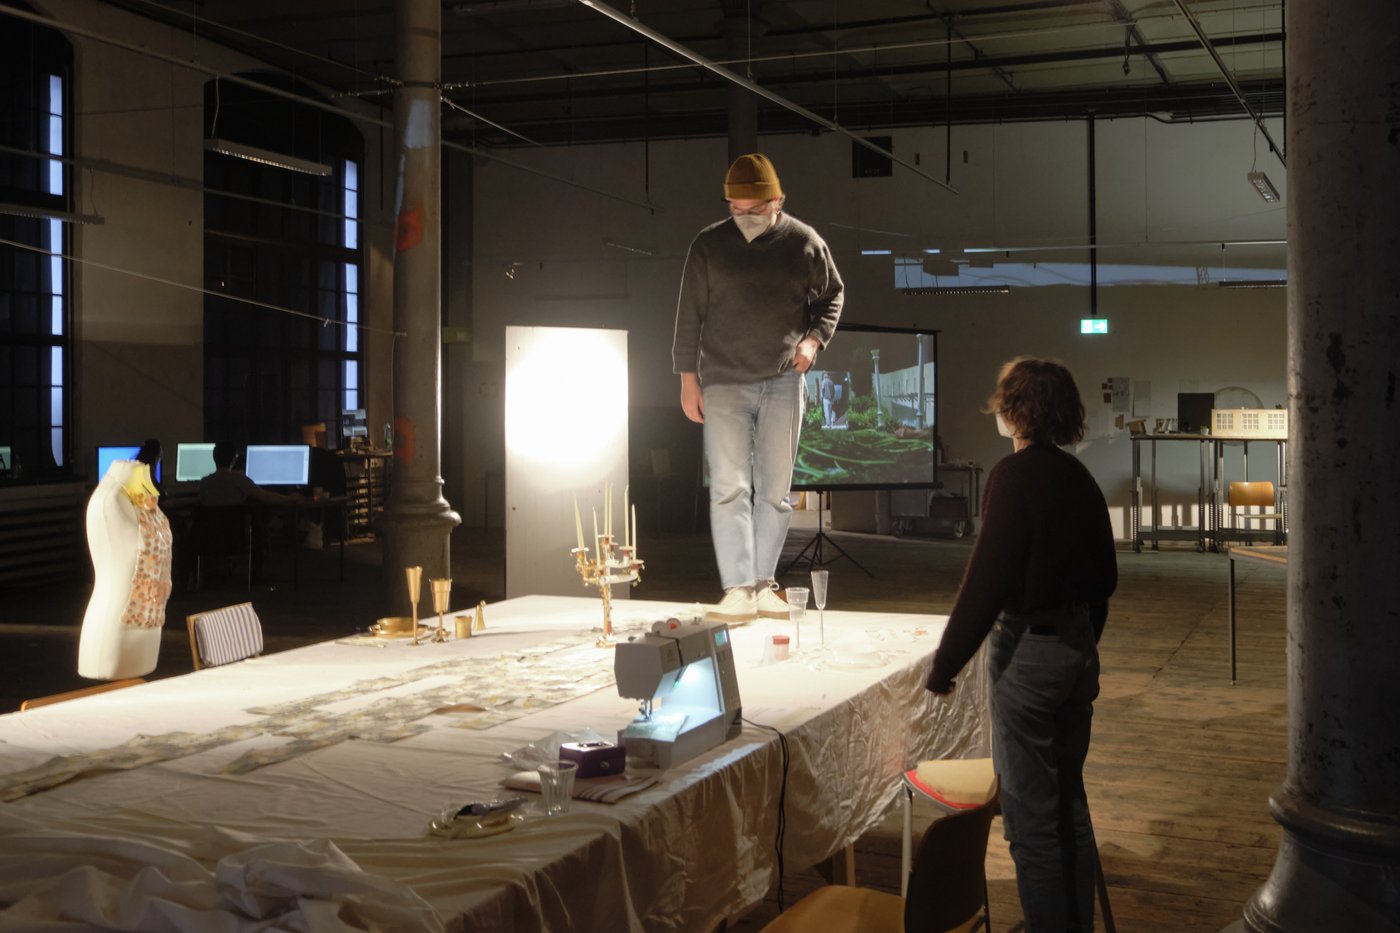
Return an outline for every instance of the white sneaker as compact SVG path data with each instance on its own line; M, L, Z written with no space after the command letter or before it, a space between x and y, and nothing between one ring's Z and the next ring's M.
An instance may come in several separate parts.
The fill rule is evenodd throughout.
M709 621L718 621L736 625L744 624L757 618L754 593L747 587L735 587L728 590L722 600L707 612L705 618Z
M754 598L757 615L764 618L785 620L789 618L788 604L777 592L775 586L759 584L754 591Z

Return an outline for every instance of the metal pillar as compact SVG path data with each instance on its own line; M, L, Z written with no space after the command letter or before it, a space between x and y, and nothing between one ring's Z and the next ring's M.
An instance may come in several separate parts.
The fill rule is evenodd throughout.
M394 464L390 495L383 517L386 605L391 614L407 615L409 602L404 567L422 566L424 580L450 576L450 531L461 521L441 493L441 231L440 116L441 4L436 0L400 0L396 5L396 55L403 84L393 92L397 149L397 214L393 288L395 330L405 335L396 338L394 349Z
M1273 873L1244 908L1243 926L1257 933L1400 929L1400 670L1400 499L1394 488L1400 469L1400 263L1400 146L1395 116L1400 110L1400 7L1391 0L1360 0L1347 4L1295 0L1287 4L1288 308L1291 435L1288 451L1290 514L1287 663L1289 707L1289 751L1286 777L1269 802L1284 831Z

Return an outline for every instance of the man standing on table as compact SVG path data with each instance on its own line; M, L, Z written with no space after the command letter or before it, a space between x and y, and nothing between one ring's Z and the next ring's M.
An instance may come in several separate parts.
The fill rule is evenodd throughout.
M787 500L805 405L805 373L834 333L842 309L844 287L827 245L812 228L782 211L784 198L774 166L762 153L738 157L727 171L723 188L731 216L702 230L691 243L684 269L675 324L672 362L681 382L681 404L688 419L704 425L704 448L709 469L711 529L724 596L707 617L736 624L758 617L787 618L787 605L776 593L775 569L786 537L791 510Z

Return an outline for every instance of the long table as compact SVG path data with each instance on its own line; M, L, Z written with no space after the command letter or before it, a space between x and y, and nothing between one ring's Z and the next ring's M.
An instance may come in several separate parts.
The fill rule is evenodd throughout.
M0 718L0 873L0 905L28 890L47 891L54 906L93 877L79 866L99 865L105 887L139 895L131 903L172 896L141 869L164 864L199 894L188 930L229 913L336 910L340 919L374 917L386 928L503 931L704 931L757 903L777 880L778 802L785 786L784 864L789 871L814 864L850 844L878 820L896 794L901 771L920 759L987 754L983 665L970 664L951 700L933 698L922 688L944 617L826 611L827 656L761 666L762 642L787 624L763 621L732 631L746 724L739 737L659 775L659 783L611 805L577 801L566 815L545 818L534 810L516 830L490 838L447 840L427 834L428 822L448 805L503 796L499 782L516 768L502 759L559 732L612 734L636 714L635 702L619 698L611 679L611 651L592 647L600 604L589 598L523 597L486 607L487 632L469 639L414 647L406 641L328 642ZM686 607L634 600L617 610L619 630L683 611ZM816 613L801 631L804 648L817 646ZM783 732L791 759L784 777L779 739Z

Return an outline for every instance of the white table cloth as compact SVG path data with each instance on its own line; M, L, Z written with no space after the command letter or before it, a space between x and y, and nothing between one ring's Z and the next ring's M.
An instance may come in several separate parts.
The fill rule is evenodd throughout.
M660 775L660 783L612 805L575 801L569 814L547 819L535 812L513 832L481 839L445 840L427 835L427 824L448 804L503 796L499 782L516 768L501 756L557 731L613 734L637 713L610 684L550 706L561 691L587 691L611 665L607 649L560 648L567 642L590 647L600 608L596 598L525 597L487 607L487 633L472 639L414 647L402 640L367 646L329 642L0 718L0 807L0 903L13 903L26 890L50 892L0 915L0 929L36 929L56 890L97 892L165 905L160 929L451 929L494 931L701 931L757 902L776 880L775 831L783 775L776 733L747 724L739 737ZM923 687L944 617L827 611L825 625L834 658L759 666L764 638L792 631L786 623L761 622L732 631L745 719L784 732L791 756L786 781L784 863L788 870L809 866L855 840L878 819L896 793L901 771L920 759L987 754L982 664L970 664L951 700L934 699ZM181 732L219 741L194 753L115 771L85 772L67 783L19 796L15 781L58 755L90 764L108 748L162 747L165 740L139 740ZM394 712L433 689L432 696L491 697L486 710L433 713L407 724ZM619 629L688 608L633 599L619 609ZM155 853L164 853L185 889L149 873ZM810 613L801 635L809 653L817 644L816 613ZM578 684L559 683L560 664L579 667ZM73 873L98 858L105 874ZM261 753L275 763L242 771ZM541 690L524 689L538 670Z

